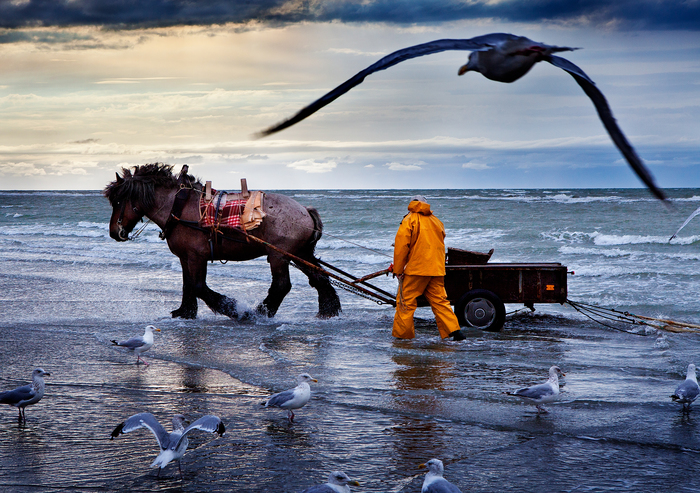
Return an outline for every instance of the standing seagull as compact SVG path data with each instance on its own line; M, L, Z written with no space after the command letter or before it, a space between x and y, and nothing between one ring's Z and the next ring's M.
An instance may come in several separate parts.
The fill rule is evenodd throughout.
M554 401L560 393L558 377L565 375L558 366L552 366L549 370L549 378L547 382L529 387L520 389L513 393L508 394L523 398L536 406L538 412L547 412L543 405Z
M158 474L170 461L177 460L179 472L182 479L181 460L188 446L187 434L192 430L197 429L209 432L216 432L220 437L225 431L225 426L217 416L207 414L185 428L187 422L185 416L178 414L172 418L173 431L169 434L151 413L140 413L132 416L120 424L112 431L110 441L121 434L130 432L143 427L147 428L155 435L161 451L150 467L159 467Z
M298 376L298 384L295 388L286 390L282 392L272 395L266 402L260 403L266 407L275 407L287 410L290 423L294 421L294 415L293 410L303 408L309 401L311 396L310 387L308 382L318 382L307 373L303 373Z
M513 82L526 74L536 62L546 61L570 74L592 101L604 126L615 144L638 176L658 199L664 200L665 196L662 190L657 187L652 176L618 126L605 98L592 80L576 65L563 58L552 54L563 51L572 51L578 48L552 46L533 41L525 37L502 33L493 33L468 39L443 39L413 46L393 52L360 72L314 102L302 109L292 117L256 134L256 137L263 137L279 131L298 123L361 83L366 77L375 72L386 69L403 61L422 56L450 50L465 50L472 51L466 64L460 68L458 74L462 75L469 71L477 71L490 80L507 83Z
M40 401L44 395L45 387L44 376L50 376L50 373L46 372L40 367L32 371L32 383L12 390L0 393L0 404L7 404L18 408L19 413L18 420L21 422L26 422L26 417L25 410L26 406L32 405Z
M690 405L700 394L700 388L697 381L696 372L696 366L692 363L688 365L686 378L676 389L673 395L670 396L674 402L682 404L682 409L685 413L690 411Z
M140 358L140 354L150 349L154 342L154 336L153 331L159 331L161 330L151 325L148 325L143 336L133 337L127 340L118 342L115 340L110 341L115 345L126 348L133 351L137 356L137 366L140 360L147 366L150 364Z
M344 472L338 471L334 471L329 475L327 483L320 485L313 486L302 491L301 493L350 493L351 491L348 485L359 486L359 482L350 479Z
M421 468L428 467L428 472L426 475L422 486L421 493L461 493L461 490L456 486L443 478L444 469L443 462L438 459L430 459L427 463L418 465Z

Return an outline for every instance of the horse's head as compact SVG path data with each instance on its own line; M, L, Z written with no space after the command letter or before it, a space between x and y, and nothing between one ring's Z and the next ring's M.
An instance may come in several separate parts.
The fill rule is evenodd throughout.
M137 197L132 197L129 191L130 187L126 184L128 180L133 178L129 170L124 168L122 177L116 174L116 181L109 184L105 190L105 195L109 200L113 210L110 220L110 237L117 241L125 241L129 239L129 235L136 225L143 217L145 212Z
M140 166L135 166L132 171L126 168L122 168L122 176L116 173L116 180L106 186L103 193L113 208L109 226L110 236L117 241L125 241L129 239L129 235L139 221L153 209L155 201L155 188L159 186L177 187L177 180L172 174L172 167L159 163Z

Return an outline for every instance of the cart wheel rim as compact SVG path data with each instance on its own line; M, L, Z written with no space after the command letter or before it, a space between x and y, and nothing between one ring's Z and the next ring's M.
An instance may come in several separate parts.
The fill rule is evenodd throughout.
M497 314L496 308L489 300L482 298L474 298L468 302L465 311L465 319L470 326L477 328L485 328L491 326L495 319Z

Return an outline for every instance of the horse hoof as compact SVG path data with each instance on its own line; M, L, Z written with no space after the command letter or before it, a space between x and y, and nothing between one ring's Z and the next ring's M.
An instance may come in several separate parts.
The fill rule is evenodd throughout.
M252 321L255 319L256 315L254 312L248 310L244 312L237 319L241 322L247 322Z
M197 318L196 317L196 310L194 311L180 308L171 312L171 313L172 318L193 319Z
M257 315L272 318L276 315L276 310L274 311L270 310L265 304L261 304L256 307L255 311Z

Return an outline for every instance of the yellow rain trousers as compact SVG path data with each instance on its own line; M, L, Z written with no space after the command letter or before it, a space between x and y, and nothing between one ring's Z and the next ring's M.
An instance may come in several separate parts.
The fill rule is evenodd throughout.
M417 306L417 297L423 294L429 302L435 317L442 338L448 337L450 333L460 329L458 321L447 299L444 286L445 264L445 248L444 244L445 232L442 222L433 214L428 203L413 201L408 206L409 214L405 216L397 232L395 240L393 271L397 276L404 275L399 285L392 335L398 338L411 338L415 337L413 316Z

